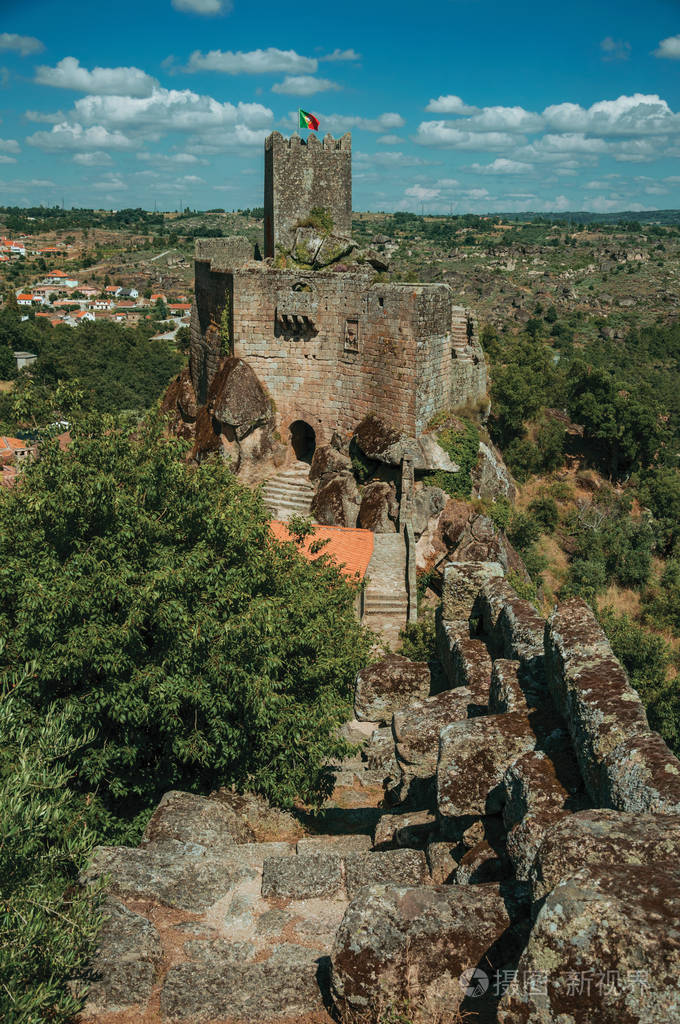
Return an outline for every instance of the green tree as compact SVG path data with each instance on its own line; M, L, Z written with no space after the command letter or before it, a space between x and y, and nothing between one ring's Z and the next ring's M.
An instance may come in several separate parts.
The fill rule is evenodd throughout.
M36 661L26 696L38 716L56 707L68 709L77 732L94 732L94 740L74 764L74 788L89 798L92 818L102 835L129 836L165 791L174 787L201 792L225 783L259 791L281 805L325 795L325 763L346 749L333 733L350 712L353 680L368 654L370 639L353 614L356 591L324 554L311 565L292 544L274 542L260 497L241 485L219 459L191 467L181 458L186 446L162 439L162 423L155 419L138 430L136 438L114 431L112 422L82 427L68 452L46 442L41 459L27 468L21 486L0 494L0 634L8 636L4 664Z

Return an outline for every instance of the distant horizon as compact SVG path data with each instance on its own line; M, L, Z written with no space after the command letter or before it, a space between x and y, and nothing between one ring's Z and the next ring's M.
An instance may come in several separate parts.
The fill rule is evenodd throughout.
M109 9L73 0L66 8L46 0L5 0L0 38L0 201L25 206L59 203L63 196L76 208L152 208L155 200L168 207L253 207L262 203L263 141L273 129L288 134L298 129L299 107L320 119L319 135L353 133L353 187L356 206L367 210L470 213L655 212L659 207L680 209L680 9L662 0L650 0L643 10L631 0L598 4L574 0L567 11L530 0L517 8L496 0L434 0L422 18L403 0L346 1L340 10L301 1L293 18L288 9L265 0L256 13L241 0L118 0L114 32Z

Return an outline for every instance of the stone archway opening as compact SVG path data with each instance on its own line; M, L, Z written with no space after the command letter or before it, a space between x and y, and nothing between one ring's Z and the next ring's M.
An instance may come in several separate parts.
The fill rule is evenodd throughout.
M316 435L314 429L306 422L302 420L297 420L292 423L290 427L290 440L297 460L302 462L311 463L314 453L316 445Z

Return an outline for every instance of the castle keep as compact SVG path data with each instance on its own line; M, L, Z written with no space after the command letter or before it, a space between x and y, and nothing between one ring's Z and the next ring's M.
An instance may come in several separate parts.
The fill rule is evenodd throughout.
M486 371L472 315L454 303L451 289L445 284L393 284L379 280L370 261L357 258L351 238L351 138L285 139L276 131L265 142L265 260L254 260L251 245L243 238L198 240L196 251L195 296L191 328L191 378L197 401L203 404L223 356L231 355L247 362L275 404L278 431L285 442L291 441L301 424L312 444L328 444L336 431L347 440L366 414L375 413L390 427L417 439L438 412L482 401L486 392Z

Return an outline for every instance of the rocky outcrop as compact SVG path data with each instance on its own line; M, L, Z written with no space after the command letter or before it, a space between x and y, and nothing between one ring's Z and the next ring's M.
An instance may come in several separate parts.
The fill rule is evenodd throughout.
M414 470L458 472L459 468L439 445L433 435L426 434L417 439L405 435L388 426L375 415L369 414L355 430L354 439L363 454L374 461L398 467L405 456L412 458Z
M394 484L381 481L373 481L364 487L361 497L361 503L358 515L357 526L363 529L369 529L376 533L396 533L399 513L399 505Z
M354 528L357 522L360 504L359 492L353 475L348 472L331 475L324 478L315 495L312 504L312 513L316 522L320 524Z
M331 445L326 445L315 448L309 472L309 479L312 483L323 482L334 475L351 472L351 459L346 455Z
M517 491L515 483L498 450L493 445L480 442L479 449L479 456L476 466L471 470L472 482L472 497L485 501L494 501L499 498L505 498L514 503Z
M582 602L564 602L545 623L532 606L521 600L494 566L460 563L445 574L444 604L436 625L444 672L394 655L359 674L355 690L357 717L342 733L362 743L361 754L331 770L335 790L317 821L333 833L341 820L347 828L340 834L303 834L299 819L268 807L264 801L223 790L207 798L179 792L167 793L148 824L140 848L100 848L82 881L109 875L108 911L83 1024L106 1024L121 1010L132 1019L213 1024L328 1024L330 1011L341 1024L371 1024L404 1016L418 1024L472 1018L518 1024L667 1024L680 1014L680 922L675 904L680 900L679 763L647 725L637 697L593 615Z

